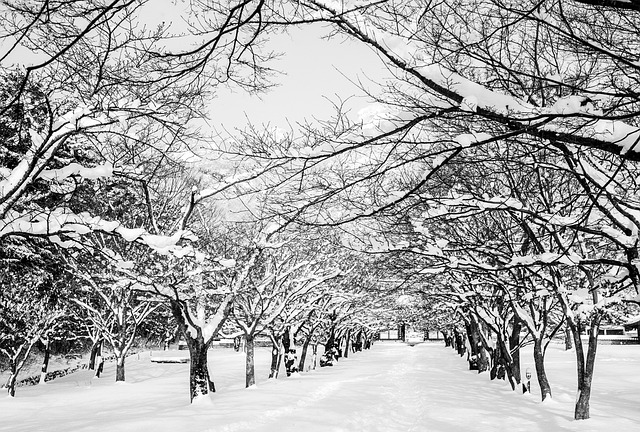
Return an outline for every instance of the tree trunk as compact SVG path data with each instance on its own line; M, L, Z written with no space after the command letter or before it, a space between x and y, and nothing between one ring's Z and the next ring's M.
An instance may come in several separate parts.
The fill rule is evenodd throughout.
M312 329L306 339L302 347L298 369L302 372L304 372L304 366L308 349L308 347L311 341L313 333L313 329Z
M317 353L318 345L316 342L313 346L312 357L312 366L313 370L315 370L317 366Z
M514 314L511 333L509 337L509 353L511 374L518 386L521 382L521 375L520 352L520 335L522 328L522 322L517 315Z
M479 350L478 348L480 344L478 338L479 340L479 335L474 327L471 322L466 322L465 324L467 332L467 336L469 344L469 352L468 356L469 370L479 370Z
M584 351L580 349L583 360L579 363L582 367L578 369L578 396L576 402L574 416L576 420L590 419L590 398L593 374L594 370L597 348L597 344L598 334L601 317L599 312L594 312L596 315L592 318L589 333L588 349L585 363L584 358ZM574 340L576 347L576 354L578 351L578 342L581 347L581 341L576 341L574 335Z
M573 341L572 337L571 330L568 324L566 324L565 327L565 335L564 339L565 343L565 350L571 350L573 347Z
M290 327L287 327L282 339L284 350L285 364L285 368L287 376L289 376L293 373L298 372L297 358L295 346L295 339Z
M205 342L200 330L196 338L192 338L188 332L184 335L190 352L190 398L191 402L198 397L206 395L210 392L215 392L215 387L213 382L210 378L207 362L207 358L208 346Z
M349 349L351 334L351 329L348 329L345 336L345 340L344 357L347 358L348 358L349 354Z
M475 335L478 345L477 349L478 355L478 373L487 372L491 367L491 358L490 360L486 339L481 332L483 331L479 323L475 317L471 314L471 327L472 331Z
M279 352L279 348L274 344L272 344L271 359L271 363L269 377L267 378L275 378L277 370L278 364Z
M479 348L478 370L478 373L487 372L490 368L490 359L488 351L483 346Z
M125 357L121 352L120 354L116 354L116 382L123 381L125 381Z
M246 359L246 382L245 387L247 388L255 385L255 378L254 355L254 339L253 335L245 335Z
M10 363L10 368L11 372L6 384L8 395L12 397L15 397L16 386L18 371L17 365L15 361L11 360Z
M102 355L102 351L104 343L104 340L100 340L98 344L97 345L96 358L98 365L96 371L95 378L99 378L103 371L104 367L104 358Z
M95 370L96 364L96 358L99 354L101 350L102 338L98 338L92 345L90 355L89 364L88 366L89 370Z
M331 329L329 337L325 345L325 352L327 352L332 349L335 345L335 324Z
M362 351L364 343L364 338L363 334L364 332L362 329L358 334L357 339L357 343L355 347L355 351L360 352Z
M545 368L544 363L544 352L541 339L535 338L534 341L534 347L533 352L534 360L538 383L540 387L541 391L541 400L544 401L547 397L551 398L552 396L551 387L547 377Z
M277 379L279 374L279 372L284 354L283 350L281 350L278 354L277 358L275 374L275 378Z
M17 350L12 356L9 360L10 371L10 375L5 385L6 385L9 396L14 397L16 389L16 385L19 372L21 371L25 364L26 360L29 356L33 347L33 342L21 345Z
M270 371L269 378L277 378L277 375L280 363L279 359L280 357L280 351L278 347L274 346L273 345L272 350L271 366Z
M513 390L517 389L516 388L516 384L514 380L514 368L513 360L506 342L500 338L498 339L500 346L499 350L502 363L508 380ZM520 381L518 377L518 382Z
M289 376L294 373L298 372L297 357L295 348L290 348L288 352L285 352L285 368L287 376Z
M492 353L492 360L491 379L503 379L508 378L508 379L513 391L516 387L514 380L512 365L512 359L508 348L501 334L497 334L496 347Z
M280 363L279 358L280 360L280 343L281 337L272 333L270 336L272 342L271 361L271 365L270 369L269 378L277 378Z
M50 341L48 338L45 342L44 353L44 357L42 366L41 370L41 374L39 382L39 384L43 384L45 383L47 374L50 357Z
M290 338L291 334L290 327L287 327L282 336L282 346L283 344L285 354L289 352L292 342Z
M463 338L462 334L457 330L454 330L455 344L455 348L458 354L462 357L465 353L466 350L464 345Z
M215 386L209 375L207 361L207 357L210 341L205 341L200 327L188 327L186 321L183 311L183 305L178 301L170 301L172 313L180 331L186 342L189 349L190 357L189 388L190 401L192 402L198 397L207 395L211 392L215 392ZM195 337L191 332L195 329L196 333Z

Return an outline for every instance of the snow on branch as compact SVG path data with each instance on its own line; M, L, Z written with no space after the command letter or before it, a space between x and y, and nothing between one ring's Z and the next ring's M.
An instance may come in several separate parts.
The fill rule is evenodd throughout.
M309 9L320 12L324 19L335 24L348 34L372 47L393 65L416 78L429 90L444 98L437 102L438 108L457 107L462 111L471 111L484 118L503 124L512 129L542 138L598 148L619 154L634 160L640 160L640 128L620 121L608 119L583 97L574 95L559 99L552 106L538 107L510 95L491 90L452 71L439 64L423 64L422 46L413 40L411 32L407 35L397 34L382 29L380 25L375 25L365 8L345 9L344 3L308 0Z
M71 176L78 176L87 179L94 179L106 177L111 177L113 174L113 165L109 163L105 163L94 167L85 167L77 163L72 163L62 168L48 170L44 170L36 177L46 180L54 180L60 182Z
M96 231L117 235L126 241L131 242L135 241L146 245L158 253L165 255L172 254L180 258L188 254L195 254L194 248L178 246L178 242L183 239L193 240L197 239L190 231L179 230L171 235L153 235L148 233L142 228L128 228L117 221L108 221L96 216L91 216L88 212L74 213L64 208L57 208L52 210L38 213L29 212L21 213L13 211L8 212L5 218L0 219L0 238L10 235L37 236L47 236L63 247L78 247L80 236ZM71 240L64 241L60 240L62 234Z

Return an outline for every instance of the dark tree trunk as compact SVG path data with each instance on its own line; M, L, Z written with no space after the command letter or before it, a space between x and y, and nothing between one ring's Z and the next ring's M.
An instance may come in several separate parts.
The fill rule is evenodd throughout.
M186 342L190 353L189 392L191 402L198 397L207 395L210 392L215 392L215 387L214 383L211 379L208 369L207 358L209 342L204 340L201 328L197 327L195 338L188 329L182 309L182 304L177 301L170 301L172 313L180 331Z
M271 364L269 378L277 378L277 374L279 369L280 361L279 362L280 356L280 336L271 335L272 344L271 359Z
M297 366L297 360L295 347L295 343L291 334L291 330L288 326L282 338L284 350L285 364L285 368L287 376L298 371Z
M516 386L514 379L513 368L513 364L509 349L506 344L502 337L498 337L498 343L499 347L497 351L499 352L500 360L502 364L508 380L513 390L515 390Z
M280 353L280 355L278 355L277 360L276 367L275 376L276 380L278 377L284 355L284 353Z
M16 386L18 371L17 365L15 361L11 360L10 363L10 370L11 372L6 384L8 395L12 397L15 397Z
M534 341L534 347L533 352L534 360L538 383L540 387L541 391L541 400L544 401L548 397L552 397L551 387L547 377L545 368L544 363L544 350L542 344L542 340L535 338Z
M284 352L285 370L288 377L293 373L298 372L298 368L296 351L295 346L295 341L290 327L287 327L283 335L282 342L283 342Z
M501 334L497 334L496 347L492 351L491 355L492 361L492 366L490 374L490 379L503 379L508 378L510 384L513 390L515 390L515 383L513 379L513 373L509 351L505 342Z
M124 355L120 355L116 357L116 382L123 381L125 381L125 357Z
M489 371L490 373L490 379L493 380L497 378L497 372L498 364L496 352L498 350L494 349L490 349L489 351L490 363L491 366Z
M327 352L333 348L334 348L335 344L335 324L331 329L329 337L325 345L325 352Z
M95 377L99 379L104 370L104 358L102 357L101 356L100 361L96 370L96 374Z
M488 371L490 368L490 358L487 351L483 346L479 349L478 372L480 373Z
M298 372L297 358L296 351L295 349L290 349L288 353L285 354L285 368L287 376L289 376L294 373Z
M478 354L478 373L487 372L491 367L491 361L488 354L486 343L486 341L481 332L482 330L478 322L475 317L471 316L471 329L475 336L476 340L478 344L477 350Z
M18 352L14 352L12 356L9 361L10 375L6 383L7 391L9 396L14 397L16 390L16 386L18 375L25 363L25 360L29 357L31 350L33 346L31 343L27 345L22 345L18 350Z
M44 357L42 366L41 370L41 374L39 383L41 384L45 383L47 374L50 357L50 341L51 340L47 339L44 344Z
M245 335L246 359L246 382L245 387L250 387L255 385L255 378L254 355L254 337L251 335Z
M278 371L280 368L280 345L282 340L282 336L274 333L276 332L272 332L269 336L271 339L271 368L269 372L269 378L278 378Z
M169 350L171 342L175 340L177 336L177 329L170 330L172 331L166 330L165 332L165 336L163 342L163 350L165 351Z
M292 341L290 339L290 328L287 327L282 337L282 343L284 348L285 354L289 352Z
M351 333L351 329L348 329L345 336L345 340L344 357L347 358L348 358L349 353L349 349Z
M96 358L100 352L101 344L102 344L102 340L103 339L99 338L92 345L90 355L89 364L88 366L89 370L95 370L96 364Z
M573 342L571 330L568 324L566 324L565 327L565 335L564 339L565 343L565 350L571 350L573 347Z
M98 361L98 365L96 369L96 372L95 377L99 379L104 369L104 358L102 354L103 347L104 343L104 340L100 340L98 344L97 345L96 357Z
M368 332L364 331L363 332L363 348L368 350L369 349L370 349L373 344L374 333L369 334Z
M462 334L457 330L454 330L455 346L455 348L457 352L460 356L464 355L466 350L464 345L463 338Z
M336 362L341 356L342 358L342 337L338 337L337 339L336 337L336 342L334 346L337 352L336 355Z
M575 407L574 418L577 420L590 419L590 399L593 375L596 357L598 333L600 324L601 317L599 313L595 312L596 315L591 319L591 327L589 331L588 350L585 362L580 336L578 333L577 341L574 333L574 343L576 347L576 354L580 351L582 360L578 360L578 395Z
M479 336L474 328L470 322L469 323L465 323L470 350L468 357L469 370L479 370Z
M192 338L190 334L185 334L185 338L190 352L190 400L192 401L198 397L206 395L210 392L215 392L215 387L213 382L210 378L207 362L207 357L208 347L199 331L196 338Z
M137 324L132 325L127 321L126 316L127 309L125 309L121 325L117 325L117 340L113 342L114 353L116 357L116 382L125 381L125 365L126 357L131 346L130 344L137 333Z
M278 368L279 348L274 345L272 346L271 359L271 363L269 377L267 378L276 378L277 366Z
M511 359L510 364L511 374L515 381L518 386L521 382L521 373L520 350L520 335L522 328L522 322L516 314L513 318L511 333L509 337L509 358Z
M358 334L357 338L357 342L355 347L355 351L360 352L362 351L364 343L364 339L363 335L364 331L362 329Z
M299 371L304 372L304 366L305 364L308 347L312 339L313 335L313 329L312 327L309 334L306 338L304 343L302 347L301 356L300 354L299 368L298 366Z
M317 366L317 353L318 345L316 342L313 346L312 355L312 366L313 370L315 370Z

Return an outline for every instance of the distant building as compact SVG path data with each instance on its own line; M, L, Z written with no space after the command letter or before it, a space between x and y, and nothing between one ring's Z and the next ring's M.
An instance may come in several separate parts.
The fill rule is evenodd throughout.
M411 334L415 334L417 332L423 334L424 340L444 340L444 334L438 330L432 330L418 331L414 330L409 326L405 324L400 324L395 328L391 328L380 331L378 335L379 340L406 341L407 335Z
M627 336L634 337L639 340L640 332L640 315L638 315L629 319L623 326L625 332L626 332Z

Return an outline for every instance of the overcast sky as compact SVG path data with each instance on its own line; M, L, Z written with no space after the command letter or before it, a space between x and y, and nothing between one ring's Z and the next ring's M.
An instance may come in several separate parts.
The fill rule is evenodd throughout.
M353 95L361 96L349 102L355 112L367 104L363 94L350 79L357 82L358 78L369 86L375 86L370 80L380 81L389 75L382 63L372 51L361 43L345 40L340 37L327 41L321 37L327 34L327 29L317 24L290 30L289 34L274 36L270 41L270 48L285 53L282 58L273 63L273 67L285 73L273 79L279 86L260 96L249 95L241 91L233 92L222 90L211 106L211 124L216 128L223 126L230 131L234 128L244 128L248 118L255 123L287 128L287 119L294 124L306 117L326 118L332 114L333 110L330 100L337 100L336 94L345 99Z

